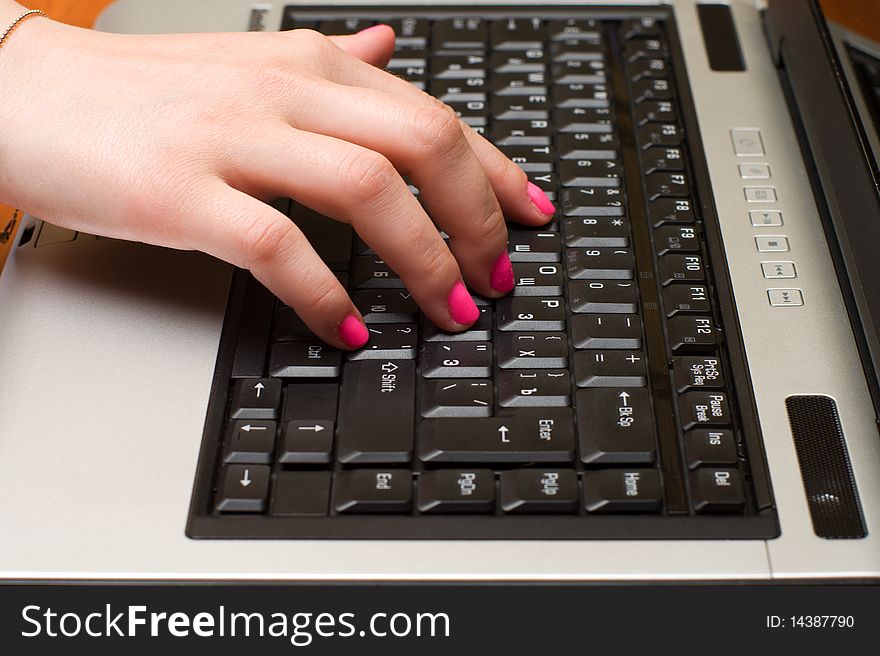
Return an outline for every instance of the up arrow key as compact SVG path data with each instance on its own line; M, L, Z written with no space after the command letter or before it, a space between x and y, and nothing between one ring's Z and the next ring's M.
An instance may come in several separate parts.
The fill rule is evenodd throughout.
M256 392L255 396L259 399L261 397L262 391L266 387L261 383L257 383L253 388Z

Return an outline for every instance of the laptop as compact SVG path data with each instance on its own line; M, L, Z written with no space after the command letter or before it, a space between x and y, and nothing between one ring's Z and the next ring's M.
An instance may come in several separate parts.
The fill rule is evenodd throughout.
M734 0L728 3L456 3L316 4L235 0L118 0L103 13L95 27L116 32L240 31L306 28L345 34L378 22L392 24L399 40L388 70L440 97L524 169L557 205L553 223L538 229L509 226L517 288L507 299L480 302L481 319L464 335L447 335L424 320L395 275L355 234L289 200L277 201L344 282L369 324L371 343L352 355L335 352L306 332L297 317L245 272L203 255L75 233L24 215L0 277L0 391L0 576L7 580L526 581L876 581L880 574L880 441L878 427L880 189L880 14L872 3Z

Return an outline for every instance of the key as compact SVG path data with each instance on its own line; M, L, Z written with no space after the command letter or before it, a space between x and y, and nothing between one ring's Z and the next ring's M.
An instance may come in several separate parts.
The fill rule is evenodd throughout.
M550 53L553 62L559 63L571 61L579 61L583 62L602 61L605 59L605 50L603 44L574 40L552 41Z
M639 38L635 39L630 39L626 44L625 50L628 61L634 61L641 58L660 57L668 57L668 51L661 41L655 38Z
M497 302L496 308L497 324L498 329L502 331L560 331L565 329L565 313L562 298L526 297L505 297Z
M713 513L741 513L745 507L745 500L743 486L739 472L735 469L701 468L691 473L690 478L692 503L695 511L700 514Z
M677 121L677 116L673 102L670 100L644 100L633 107L633 117L635 124L640 126L652 122L668 122L673 123Z
M568 361L568 342L565 333L514 333L499 334L497 346L498 366L502 369L540 369L563 368L567 367Z
M594 132L609 133L614 131L612 122L613 114L609 108L572 108L570 109L558 109L554 113L557 131L561 133L573 133Z
M623 172L620 163L615 160L585 160L562 160L559 164L559 175L562 185L568 187L620 187Z
M491 76L490 87L494 96L512 96L547 95L549 90L546 73L542 70L523 73L496 73ZM541 121L546 129L548 121ZM530 124L535 121L524 121L521 123ZM552 133L548 131L548 138ZM513 143L509 145L517 145Z
M653 146L680 147L683 138L682 129L674 123L648 123L636 129L637 141L642 149L645 149Z
M622 187L589 187L576 189L562 189L560 193L562 212L564 216L581 217L595 217L600 216L623 217L625 210L625 198Z
M469 102L449 102L448 104L455 112L458 117L467 125L471 127L480 127L480 133L484 132L488 123L486 103L482 101L471 101Z
M577 511L578 501L578 482L577 473L572 470L519 469L500 473L500 494L501 508L506 513L516 514L545 513L568 513Z
M476 322L466 331L455 333L446 332L435 326L427 317L423 316L422 321L422 340L428 342L471 341L487 341L492 339L493 313L492 307L487 305L478 305L480 315Z
M652 58L639 58L630 62L627 67L631 82L636 82L643 79L665 78L669 77L670 73L669 67L665 59L657 57Z
M634 276L634 257L630 249L596 247L591 249L568 249L566 253L566 262L568 277L574 279L602 279L631 280Z
M492 406L494 399L494 392L492 382L485 379L454 379L432 380L422 380L421 399L421 416L426 417L488 417L492 415Z
M403 283L394 271L390 269L384 261L374 256L358 256L354 258L351 273L351 284L354 289L404 288Z
M627 20L621 23L620 29L620 33L623 39L629 40L641 37L659 37L661 32L659 22L655 17L649 16L645 16L640 18Z
M500 149L506 157L515 163L526 173L538 173L551 172L553 169L553 158L548 144L541 146L502 146Z
M327 514L330 496L331 472L327 471L299 471L293 472L281 471L276 473L275 481L270 508L270 514L278 516L322 516Z
M610 350L587 350L575 352L574 368L576 384L580 387L645 387L647 384L645 359L642 351Z
M721 392L688 392L679 396L679 403L680 417L683 430L688 430L695 427L706 426L724 426L730 424L730 417L726 395Z
M480 513L493 512L495 505L495 478L493 470L481 469L472 469L468 470L436 470L423 472L418 478L418 510L423 513Z
M561 296L563 292L563 278L561 265L556 263L516 262L513 266L515 285L513 296Z
M563 84L580 83L589 84L606 82L607 78L605 61L585 61L573 59L567 59L563 61L551 64L552 79L557 83ZM611 114L608 110L606 115L610 120ZM597 130L610 132L610 129ZM578 130L570 130L577 132Z
M635 283L603 280L581 280L568 282L569 293L568 298L571 309L576 313L635 314L638 309L638 290Z
M264 377L268 345L275 305L275 297L249 274L247 274L245 292L233 359L232 378Z
M570 376L568 371L558 370L534 370L512 371L501 371L498 375L498 383L499 405L503 407L565 407L571 405L571 395Z
M686 459L690 468L695 469L703 466L736 465L738 458L736 442L732 431L724 429L696 429L685 433L683 437Z
M673 316L680 313L699 313L706 314L711 312L711 306L709 301L707 288L703 285L670 284L662 290L663 305L667 316Z
M620 145L616 133L605 133L585 132L583 133L567 133L558 135L556 151L558 157L562 159L571 159L575 160L586 159L590 160L615 159L619 158Z
M349 268L352 250L353 236L353 230L350 225L330 220L308 208L295 202L290 203L289 216L304 234L315 251L331 270L345 270Z
M489 59L491 69L494 74L516 74L536 72L544 72L546 69L546 58L543 49L532 49L521 52L492 52Z
M307 341L315 339L314 333L309 329L292 308L285 306L280 306L276 312L273 334L273 341Z
M493 356L491 343L485 342L460 342L444 342L426 343L422 345L420 363L422 376L426 378L487 378L491 376Z
M342 380L337 430L337 460L343 464L364 463L406 463L412 458L414 431L415 392L415 362L411 360L364 360L350 362L346 365Z
M677 391L684 392L690 389L724 389L724 379L720 359L714 356L698 357L673 357L673 375Z
M419 447L419 458L425 462L512 463L531 462L570 462L574 456L574 432L571 410L566 408L523 408L506 411L512 414L502 417L480 418L446 418L439 420L424 419L420 424Z
M655 427L650 392L645 388L614 387L607 389L580 389L575 396L579 429L579 447L581 460L587 464L652 464L656 456Z
M371 324L368 328L369 340L363 348L348 354L349 360L380 359L414 359L416 355L417 339L417 329L415 324Z
M590 42L599 42L601 39L601 25L593 19L566 19L564 20L553 20L548 22L547 29L547 33L550 39L554 41L567 40L580 40Z
M643 170L645 174L652 173L656 171L685 171L683 149L678 147L653 146L642 150L642 160Z
M537 119L527 121L501 121L493 123L490 133L490 140L497 146L511 146L530 145L545 146L550 144L552 132L548 125L548 121Z
M485 78L470 78L466 80L432 80L429 86L429 90L431 94L444 102L465 102L476 101L487 102L487 82Z
M316 340L312 342L283 342L274 344L270 352L269 367L270 375L277 378L326 378L339 376L342 364L342 352Z
M493 97L490 101L490 110L492 118L496 120L549 120L550 103L546 96L536 96L509 96Z
M372 21L356 18L345 18L321 21L318 25L318 31L327 35L350 35L355 33L372 25Z
M692 225L695 219L690 199L682 198L658 198L650 203L648 207L649 218L654 226L658 226L670 223L674 224L681 223Z
M682 172L668 172L663 171L652 173L644 177L646 194L649 201L652 201L660 197L685 197L690 194L690 190L686 175Z
M593 513L620 513L631 512L648 513L661 511L662 501L659 474L655 469L610 469L584 472L584 494L586 511Z
M487 43L488 31L485 23L482 19L471 17L435 21L433 25L433 37L432 42L434 50L477 49L483 49Z
M409 471L401 469L390 469L386 470L350 470L336 473L333 488L333 505L337 513L393 513L408 512L412 504L412 476Z
M473 77L486 78L486 59L482 55L470 54L463 54L461 55L438 55L431 58L430 67L430 74L433 79L465 80Z
M231 401L230 417L234 419L273 419L277 417L282 391L281 380L266 378L258 379L241 379L234 382Z
M571 321L573 346L579 349L640 349L642 345L642 337L641 322L637 315L621 314L585 314L572 317Z
M630 86L630 93L634 103L639 103L646 100L667 100L672 97L670 81L661 77L656 79L642 79Z
M609 87L605 83L593 84L576 83L560 84L553 84L552 95L555 106L559 108L575 108L610 107Z
M321 464L331 462L331 458L334 428L334 422L322 420L296 420L285 423L283 430L277 459L282 464Z
M269 485L270 469L267 465L234 464L224 466L221 476L220 494L216 504L216 511L226 513L238 512L243 513L261 513L265 511Z
M224 444L224 462L232 464L270 464L275 444L276 422L264 420L239 420L231 423Z
M490 48L497 51L539 49L543 46L544 32L540 19L511 18L504 20L492 20L489 28Z
M563 219L563 231L566 247L591 247L620 248L629 246L630 225L629 220L623 217L597 216L599 217L567 217Z
M510 229L508 233L509 242L508 247L509 255L512 262L559 262L561 258L561 246L559 234L555 232L539 232Z
M700 242L698 235L694 226L680 225L670 225L657 228L654 232L654 240L658 256L670 253L699 253L700 249Z
M698 353L713 352L717 340L716 333L711 317L681 315L667 320L667 331L668 341L671 351L675 354Z
M338 383L295 383L286 386L284 390L283 421L302 420L309 420L309 419L335 421L337 413L338 395Z
M418 307L408 290L389 290L387 291L356 291L351 295L354 303L363 316L366 323L413 323L418 315Z
M412 17L405 17L405 18L386 21L395 31L395 44L414 45L422 47L426 45L430 32L430 25L427 19Z
M705 282L705 270L701 256L694 254L668 254L659 258L659 267L658 272L661 284L666 285L676 282Z

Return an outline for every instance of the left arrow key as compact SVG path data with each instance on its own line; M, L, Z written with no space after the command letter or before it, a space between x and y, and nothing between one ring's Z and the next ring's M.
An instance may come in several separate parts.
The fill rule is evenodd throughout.
M268 420L237 420L231 422L224 443L224 462L231 464L271 464L276 438L276 422Z
M263 465L227 465L221 473L221 487L216 506L217 512L230 513L234 512L245 513L257 513L264 512L266 508L270 476L270 467Z

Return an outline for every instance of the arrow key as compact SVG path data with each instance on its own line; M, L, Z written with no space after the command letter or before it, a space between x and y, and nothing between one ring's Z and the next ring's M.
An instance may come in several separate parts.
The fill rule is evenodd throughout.
M270 468L265 465L230 465L225 467L221 475L221 492L216 504L216 511L226 513L234 512L249 513L260 513L265 511L270 479Z
M334 431L334 422L323 420L296 420L285 423L277 459L284 464L303 464L330 463Z
M233 390L230 416L234 419L273 419L277 417L281 398L282 386L281 380L270 378L248 378L236 380Z
M224 462L232 464L270 464L275 443L276 422L265 420L238 420L231 423L227 438L224 444Z

